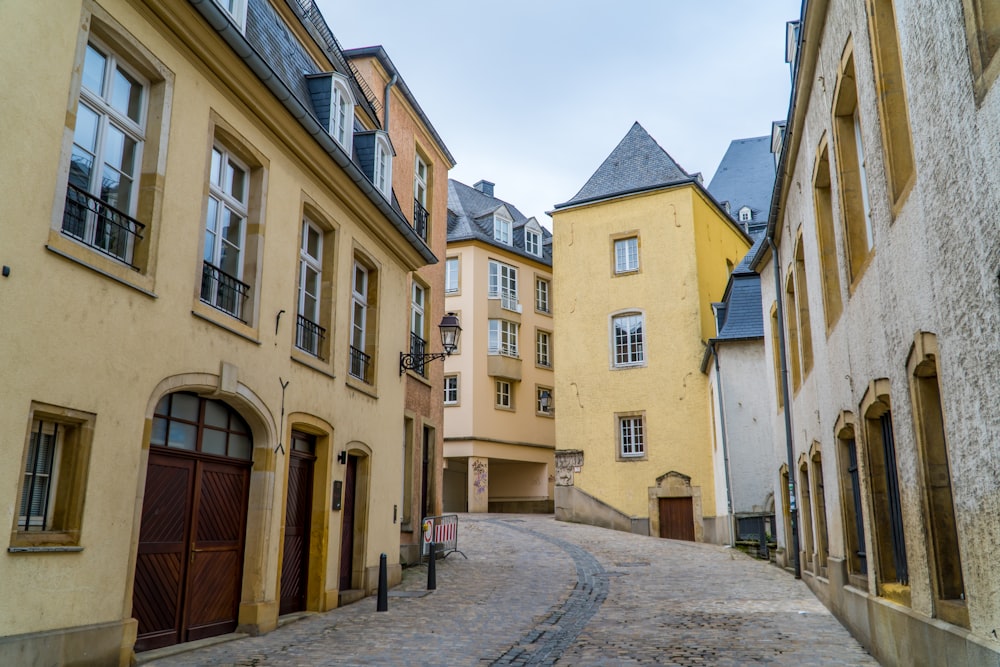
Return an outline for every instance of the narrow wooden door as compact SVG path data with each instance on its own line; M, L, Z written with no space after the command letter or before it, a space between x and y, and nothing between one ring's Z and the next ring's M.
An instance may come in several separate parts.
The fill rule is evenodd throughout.
M339 587L340 591L350 590L352 586L354 540L354 532L356 481L358 458L354 456L349 456L345 471L344 490L344 497L342 513L342 525Z
M315 457L304 451L298 451L294 444L289 454L289 463L282 563L279 613L284 614L305 610L308 578L310 521L312 501L313 471ZM293 441L297 437L293 433Z
M661 538L666 538L691 541L695 541L693 509L692 497L680 497L678 498L659 498L659 533Z

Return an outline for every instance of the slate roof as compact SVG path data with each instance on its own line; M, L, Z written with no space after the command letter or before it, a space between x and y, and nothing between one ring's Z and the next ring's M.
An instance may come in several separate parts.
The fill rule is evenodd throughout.
M694 181L695 177L687 173L646 131L639 123L635 122L629 131L576 195L564 203L555 205L556 209L576 204L678 183Z
M709 193L720 203L729 203L730 216L738 222L738 212L745 205L750 207L752 215L750 227L767 224L772 192L776 175L774 158L771 152L771 135L732 141L708 187Z
M534 261L550 266L552 262L552 234L539 224L542 237L542 257L526 252L524 243L525 227L530 220L511 204L455 180L449 178L447 242L452 242L468 240L478 240ZM493 236L493 213L504 206L512 219L512 245L508 246L495 240Z

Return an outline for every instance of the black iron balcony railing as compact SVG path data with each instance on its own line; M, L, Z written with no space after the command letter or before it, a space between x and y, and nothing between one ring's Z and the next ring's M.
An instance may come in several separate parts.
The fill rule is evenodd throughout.
M367 383L370 383L370 374L371 356L352 346L350 348L350 363L349 374Z
M234 317L242 322L246 322L244 315L245 303L249 294L250 286L209 263L204 261L201 291L201 299L210 305Z
M429 214L427 210L418 200L414 200L414 211L413 222L415 231L425 243L427 242L428 230L428 224Z
M323 359L322 352L323 343L325 339L326 329L313 322L299 314L297 319L296 346L300 349L322 360Z
M65 234L81 241L87 245L128 265L134 269L139 270L133 263L133 255L136 242L142 239L143 224L97 197L69 182L67 189L62 229Z
M426 376L425 360L424 356L427 348L427 341L411 331L410 336L410 354L412 355L413 361L411 369L422 376Z

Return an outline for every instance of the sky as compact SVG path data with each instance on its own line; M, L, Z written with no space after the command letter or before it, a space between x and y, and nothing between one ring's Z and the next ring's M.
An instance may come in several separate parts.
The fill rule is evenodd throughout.
M551 228L547 214L555 204L571 199L637 121L689 173L701 172L707 186L731 140L771 134L771 122L786 118L791 78L784 56L786 21L798 19L801 0L498 0L487 2L473 0L316 0L329 26L344 49L381 44L457 162L449 177L471 186L482 178L495 183L495 195Z

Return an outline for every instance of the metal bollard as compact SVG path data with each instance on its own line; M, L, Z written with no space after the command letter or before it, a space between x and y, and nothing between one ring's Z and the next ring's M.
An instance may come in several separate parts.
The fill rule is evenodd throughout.
M388 611L387 590L387 557L385 553L380 554L379 576L377 602L377 612L383 612Z
M432 540L430 543L430 550L428 566L427 590L436 590L436 561L435 544Z

